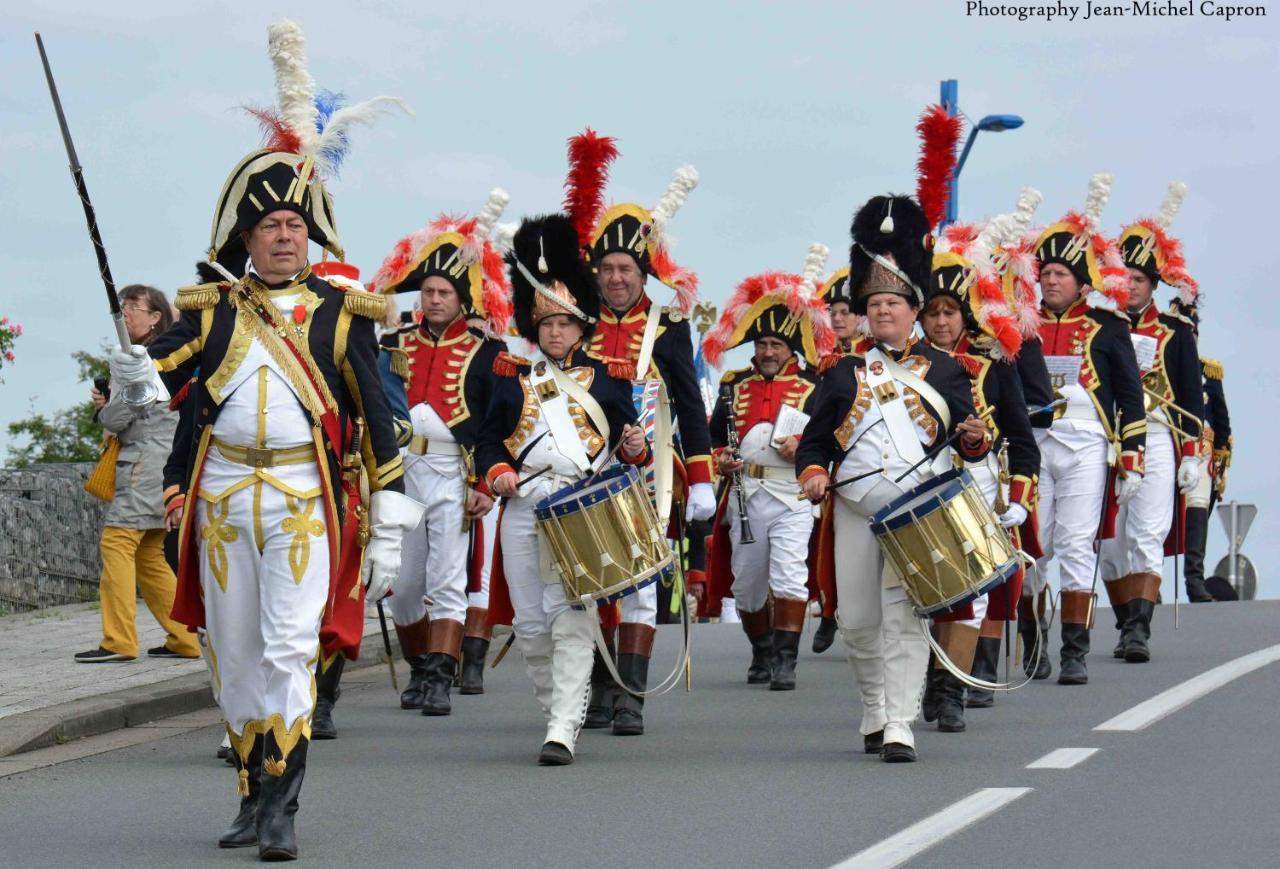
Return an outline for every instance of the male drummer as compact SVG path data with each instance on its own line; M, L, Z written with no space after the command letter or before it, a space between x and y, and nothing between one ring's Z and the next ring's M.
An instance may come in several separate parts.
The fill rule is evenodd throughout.
M373 291L385 294L418 291L423 318L416 327L394 333L394 347L385 346L401 380L393 405L406 402L412 431L405 459L406 492L428 506L422 524L405 538L401 568L389 605L403 655L410 667L410 680L399 701L403 709L419 709L424 716L451 715L450 689L458 675L463 645L483 628L484 616L470 607L467 592L479 568L485 530L481 521L493 504L486 485L474 472L474 450L496 378L493 365L505 346L469 326L468 318L485 317L491 330L504 332L510 313L509 291L500 255L490 242L490 234L508 199L504 191L494 190L478 219L444 215L395 244L370 284ZM474 693L477 686L468 683L462 693Z
M750 341L755 349L750 367L725 372L710 423L717 465L722 478L733 483L723 487L709 554L708 582L711 599L719 601L729 586L753 655L747 677L748 684L769 684L771 690L793 690L799 642L808 605L808 551L814 517L795 477L795 454L817 383L811 368L800 367L802 354L810 367L835 340L821 300L816 298L814 284L828 253L824 245L813 245L806 275L771 272L743 280L726 305L719 323L703 340L704 358L718 369L725 351ZM738 450L728 449L730 428L736 437Z
M1034 252L1040 266L1041 334L1047 366L1067 404L1065 413L1048 428L1035 431L1041 454L1039 514L1044 555L1023 593L1028 602L1044 588L1049 561L1058 556L1061 578L1062 653L1058 684L1075 685L1088 683L1085 660L1094 605L1097 558L1094 545L1110 495L1122 505L1135 495L1142 483L1147 428L1139 372L1127 325L1128 275L1104 264L1118 260L1118 250L1097 231L1102 211L1109 195L1111 176L1098 174L1090 181L1089 208L1083 215L1071 212L1039 233ZM1091 289L1101 292L1116 308L1093 308L1085 298ZM1048 677L1047 658L1042 655L1036 678ZM1113 450L1118 470L1113 476L1109 471Z
M970 378L976 408L991 423L993 448L981 462L969 465L969 471L1004 528L1010 529L1020 550L1035 539L1035 483L1041 461L1014 361L1022 348L1022 332L1018 329L1016 311L1009 308L992 255L994 224L981 227L953 223L938 237L927 298L919 319L928 345L952 354ZM1021 591L1020 573L998 588L975 599L970 611L935 620L934 634L952 662L982 681L995 682L1003 621L1013 618ZM936 659L930 673L922 708L925 721L937 720L940 732L965 731L964 706L991 706L991 691L972 688L966 701L964 684Z
M929 271L929 223L915 200L904 196L875 196L858 211L852 225L850 284L855 290L854 312L867 316L874 346L861 356L843 357L827 375L797 451L796 465L805 494L816 504L824 500L834 477L838 488L832 505L838 558L835 568L839 599L838 622L862 696L864 749L892 763L913 761L917 758L911 724L917 715L928 659L928 647L921 624L894 569L884 559L867 520L879 510L929 477L933 466L950 466L945 447L954 435L958 452L969 460L980 460L989 449L988 428L974 413L969 381L958 364L945 353L922 345L913 334Z
M1153 296L1161 279L1178 290L1181 303L1193 305L1199 287L1186 270L1180 243L1166 232L1186 190L1182 183L1174 183L1156 218L1140 220L1122 230L1118 243L1129 274L1128 310L1132 341L1139 360L1145 404L1150 405L1145 458L1146 480L1137 494L1118 510L1115 538L1104 540L1101 547L1101 572L1122 633L1114 653L1128 662L1148 662L1152 614L1158 599L1165 553L1181 554L1185 540L1182 524L1184 496L1195 489L1201 474L1200 449L1203 390L1194 329L1188 318L1160 311Z
M585 716L592 661L594 612L571 608L550 565L553 556L535 529L534 503L593 472L616 445L621 461L639 465L649 458L643 430L637 425L629 382L612 377L608 366L582 350L596 319L599 298L579 254L578 238L568 217L558 214L525 220L514 237L514 248L507 256L517 332L540 350L530 364L507 356L498 363L507 375L497 382L477 445L477 468L493 492L507 500L499 521L500 563L496 563L491 585L495 597L501 584L514 610L513 629L548 724L538 763L564 766L574 760L577 737Z
M653 211L635 203L621 203L605 209L602 195L609 165L618 155L614 140L588 129L569 141L570 172L566 182L565 208L583 243L583 255L593 269L603 306L588 348L595 357L632 363L634 380L661 379L674 406L688 487L684 520L708 520L715 511L706 413L693 366L693 345L688 318L696 299L697 275L674 264L667 248L665 228L699 180L692 166L682 166ZM620 674L630 684L645 687L657 620L658 588L651 586L621 600L617 650ZM592 677L593 688L586 728L602 728L611 724L614 735L640 735L644 730L642 697L612 690L612 680L598 655ZM676 292L674 307L656 306L645 291L649 275Z

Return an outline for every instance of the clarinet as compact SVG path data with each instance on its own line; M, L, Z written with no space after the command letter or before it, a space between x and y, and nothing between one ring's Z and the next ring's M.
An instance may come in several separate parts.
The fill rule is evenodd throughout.
M740 526L740 544L750 544L755 542L750 526L747 511L747 498L743 482L743 473L741 468L733 474L731 483L737 501ZM733 412L733 404L732 387L727 384L722 387L721 397L725 404L727 417L726 430L726 445L734 462L743 462Z

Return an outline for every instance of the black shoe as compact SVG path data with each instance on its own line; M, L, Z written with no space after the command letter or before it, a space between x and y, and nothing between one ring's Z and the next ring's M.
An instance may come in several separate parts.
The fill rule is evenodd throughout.
M458 669L458 659L444 653L438 652L428 654L426 685L426 691L421 711L422 715L430 717L447 716L451 714L450 690Z
M769 631L761 635L753 638L749 637L752 650L752 658L747 675L747 684L767 684L771 682L772 678L771 662L773 649L773 632Z
M490 645L490 641L479 637L464 637L462 644L462 664L458 681L459 693L467 696L484 694L483 674Z
M613 719L616 697L613 679L598 648L594 654L591 678L591 692L585 719L582 729L601 729L609 726Z
M826 651L833 644L837 630L837 621L832 618L821 618L818 626L814 633L812 643L812 651L816 654L820 654Z
M971 675L977 679L994 683L998 676L998 660L1001 641L999 637L980 637L978 640L973 664L971 668ZM994 705L994 691L968 686L965 704L966 708L988 708Z
M1189 601L1193 603L1200 602L1213 602L1215 599L1208 591L1203 580L1199 579L1195 580L1188 578L1185 583L1187 597Z
M790 691L796 688L796 665L801 634L797 631L781 630L772 631L771 676L769 687L771 691Z
M565 746L557 742L547 741L542 748L538 760L539 765L548 766L563 766L572 764L574 759L571 751Z
M636 696L625 690L617 689L612 721L612 734L617 735L642 735L644 731L643 710L644 698ZM650 658L639 654L619 654L618 659L618 669L625 685L636 691L643 692L647 687L647 674Z
M964 700L965 686L961 681L948 671L942 669L938 684L939 701L937 708L937 729L941 732L963 732L966 728L964 717Z
M318 662L315 680L316 694L316 705L313 713L311 739L316 740L329 740L337 738L338 733L332 717L333 709L341 694L340 679L345 666L345 658L339 653L330 664L327 670L323 670Z
M173 651L164 645L148 649L146 653L148 657L157 658L181 659L188 660L198 658L199 655L193 656L181 655Z
M296 859L298 852L294 822L298 807L298 799L305 772L309 742L308 738L302 737L287 757L281 760L279 748L274 745L274 737L269 733L264 748L264 767L261 779L261 791L256 819L256 827L260 861L283 861ZM282 764L284 768L279 776L270 774L269 768L273 762Z
M917 761L917 755L914 748L901 743L885 743L881 751L881 758L883 762L890 763L908 763Z
M925 689L922 697L921 708L922 717L925 722L934 722L938 717L941 698L940 691L940 683L946 671L932 665L933 654L930 655L931 665L927 671Z
M238 812L230 827L218 840L218 847L226 849L248 847L257 844L256 817L261 788L261 775L264 735L256 734L245 768L248 793L242 796ZM240 760L235 751L228 749L233 765L240 768Z
M96 649L75 654L73 659L78 663L126 662L135 660L135 657L124 655L110 651L102 647Z
M220 745L217 750L216 757L223 760L227 759L230 755L231 750L228 746Z
M870 734L864 735L864 754L880 754L884 746L884 730L882 729Z
M427 655L422 655L406 656L405 659L410 668L409 682L405 690L400 694L400 705L403 710L420 710L426 697Z
M1062 638L1061 667L1057 683L1064 685L1087 685L1088 677L1085 659L1090 647L1089 629L1087 625L1063 623L1062 628Z

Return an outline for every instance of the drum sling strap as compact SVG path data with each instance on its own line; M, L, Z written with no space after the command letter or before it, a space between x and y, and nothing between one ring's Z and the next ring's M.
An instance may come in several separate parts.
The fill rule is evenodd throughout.
M565 383L577 384L553 363L546 362L534 365L530 375L530 385L558 452L572 463L581 475L591 471L591 460L583 446L569 409ZM592 410L583 404L590 417Z

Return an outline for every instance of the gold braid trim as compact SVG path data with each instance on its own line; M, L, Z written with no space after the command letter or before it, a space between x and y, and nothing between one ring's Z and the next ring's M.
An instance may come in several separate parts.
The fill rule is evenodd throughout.
M249 796L248 763L260 722L252 721L246 722L242 734L237 735L228 723L224 725L232 748L239 760L239 769L237 787L238 796L245 797Z
M308 716L299 716L290 727L286 728L281 714L273 713L260 726L264 734L269 734L274 737L275 744L280 753L280 758L266 757L264 748L263 772L276 778L282 776L287 768L287 758L294 748L303 737L310 739L311 727Z
M220 288L227 285L223 283L209 283L180 288L177 292L174 304L180 311L201 310L215 307L220 297Z
M284 346L283 340L252 307L259 306L275 319L283 316L269 299L262 298L254 288L247 288L248 304L242 301L239 315L240 323L250 325L268 353L284 373L314 420L318 421L327 408L337 414L338 407L326 380L316 365L307 347L299 347L301 352L295 355ZM300 364L306 366L310 378L304 377L298 369Z
M349 311L354 314L375 320L382 320L386 315L387 300L385 296L353 289L347 289L344 294L344 307Z

